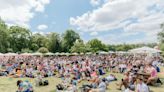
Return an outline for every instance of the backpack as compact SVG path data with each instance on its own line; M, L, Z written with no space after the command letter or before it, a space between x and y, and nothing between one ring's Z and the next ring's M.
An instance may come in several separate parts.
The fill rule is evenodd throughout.
M47 81L46 79L43 83L44 87L45 86L49 85L48 79Z
M160 68L158 67L156 67L157 72L160 72Z

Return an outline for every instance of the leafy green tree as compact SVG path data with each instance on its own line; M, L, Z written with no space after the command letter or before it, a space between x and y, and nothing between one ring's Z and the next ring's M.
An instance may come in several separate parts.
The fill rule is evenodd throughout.
M164 51L164 24L161 24L161 32L158 33L158 38L160 42L160 48L163 52ZM163 54L164 54L164 53L163 53Z
M7 52L14 52L12 48L7 48Z
M109 51L109 49L106 44L101 43L103 44L102 45L101 50L104 51Z
M103 51L108 51L108 49L106 45L105 44L101 44L103 43L99 40L97 39L93 39L89 41L88 41L87 45L89 45L89 47L90 47L92 52Z
M164 43L161 43L160 46L160 48L163 52L164 50Z
M81 39L80 38L79 34L72 30L66 30L66 31L62 36L62 51L65 52L69 52L69 51L74 44L74 43L77 39Z
M21 53L32 53L33 51L28 48L25 48L21 50Z
M59 34L53 32L53 33L48 34L48 37L47 35L49 42L48 40L49 44L48 42L48 48L50 52L55 52L53 53L58 52L60 52L61 48L61 45L60 38Z
M160 43L164 43L164 24L161 24L161 32L158 33L158 38L160 42Z
M38 33L37 34L33 34L31 38L31 50L35 51L34 52L38 50L39 48L44 47L48 47L49 40L48 39L46 36Z
M78 39L77 39L72 47L71 46L70 52L74 53L72 52L82 53L86 53L87 51L86 47L83 41L84 40Z
M11 26L9 30L9 34L10 48L12 48L14 52L16 52L20 51L25 48L27 48L31 45L30 44L31 33L28 29L17 26Z
M107 45L109 51L116 51L115 46L116 45Z
M8 39L9 36L8 31L7 24L6 26L5 22L0 19L0 52L5 53L3 52L7 52L8 44L9 44Z

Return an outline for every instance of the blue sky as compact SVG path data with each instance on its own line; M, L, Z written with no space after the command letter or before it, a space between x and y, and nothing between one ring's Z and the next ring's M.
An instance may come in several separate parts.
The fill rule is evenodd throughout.
M50 31L55 32L62 33L67 29L72 28L72 26L70 26L69 19L70 17L74 17L82 14L89 10L92 10L93 8L88 1L89 0L52 0L50 4L45 7L45 12L43 13L37 13L36 15L30 23L32 31L38 31L37 26L41 24L41 23L49 26L48 27L46 30L43 31L48 31L48 32Z
M0 17L9 25L17 25L29 28L33 33L40 33L45 34L49 32L53 32L62 33L68 29L72 29L79 33L81 37L85 42L93 38L97 38L103 42L109 44L132 43L145 43L158 42L157 37L157 33L161 30L160 26L164 21L164 0L20 0L0 0Z

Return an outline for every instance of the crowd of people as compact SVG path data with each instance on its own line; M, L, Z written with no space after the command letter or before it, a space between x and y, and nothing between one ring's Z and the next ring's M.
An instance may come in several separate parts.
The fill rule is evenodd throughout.
M149 57L145 55L136 55L138 56L130 55L122 55L110 54L108 55L89 55L67 56L32 56L30 55L26 56L22 55L12 56L0 56L0 76L6 76L14 78L21 78L25 77L34 78L37 80L36 84L43 80L43 78L53 76L60 78L61 78L62 82L55 87L58 91L62 90L66 90L70 92L77 92L79 88L80 89L84 92L106 92L109 83L113 81L119 81L116 84L118 88L118 90L122 90L123 85L126 90L126 92L134 91L141 92L149 92L150 88L146 85L153 84L157 81L161 83L157 74L160 70L159 66L163 65L163 60L159 57ZM124 75L124 78L120 81L117 80L117 75L116 77L115 73L120 73ZM76 85L83 81L89 81L81 87L80 88ZM18 84L20 92L22 91L20 84L24 82L20 81L19 80ZM30 89L32 88L31 84L30 86L29 85ZM105 78L104 75L108 75ZM26 91L29 92L33 92L31 91Z

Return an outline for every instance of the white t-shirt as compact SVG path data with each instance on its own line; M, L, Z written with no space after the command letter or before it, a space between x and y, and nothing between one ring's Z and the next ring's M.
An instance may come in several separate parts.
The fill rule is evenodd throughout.
M137 92L149 92L149 90L148 86L144 83L140 84L137 84Z
M105 92L106 90L106 84L103 82L101 82L98 87L99 88L99 92Z

